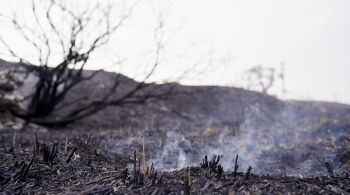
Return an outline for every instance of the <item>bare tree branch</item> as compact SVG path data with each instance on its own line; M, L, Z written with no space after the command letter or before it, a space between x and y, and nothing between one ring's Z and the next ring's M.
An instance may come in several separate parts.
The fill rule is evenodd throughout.
M102 70L86 75L85 67L92 55L97 49L106 45L111 39L112 35L122 28L140 1L134 2L130 7L117 21L112 17L113 7L102 8L99 3L93 5L89 5L80 12L70 9L64 4L54 0L50 0L48 7L42 7L37 4L36 0L32 0L31 11L33 15L35 25L39 28L39 32L31 30L34 27L28 28L20 23L18 19L14 16L11 20L13 26L16 31L21 34L25 41L34 48L39 54L38 61L40 66L31 66L30 71L38 77L38 81L30 100L26 113L13 113L27 121L44 125L64 125L96 113L109 106L122 106L136 104L143 104L147 101L153 99L162 99L167 98L172 95L176 87L176 83L169 83L161 86L157 86L148 82L155 73L161 64L164 45L164 18L157 12L157 25L154 29L154 56L151 64L147 65L148 69L141 81L131 84L128 89L121 92L118 90L124 82L120 74L116 74L104 93L93 96L82 95L71 99L67 98L74 88L86 81L93 79ZM0 36L0 41L6 48L11 55L23 62L28 62L21 58L11 46ZM59 11L68 23L68 27L64 29L53 17L55 11ZM58 50L62 56L61 61L55 65L50 63L54 52L56 55Z

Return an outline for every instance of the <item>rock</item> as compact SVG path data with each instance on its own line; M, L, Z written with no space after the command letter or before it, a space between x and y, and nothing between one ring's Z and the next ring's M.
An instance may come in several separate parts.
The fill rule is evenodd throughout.
M0 68L0 110L7 111L12 111L18 113L25 113L29 103L30 98L23 98L30 96L33 92L38 79L33 73L28 72L27 67L15 65L12 65L7 67L6 66L1 70Z
M23 99L23 97L18 95L4 93L0 93L0 110L3 111L13 111L17 113L23 113L25 108L21 103Z

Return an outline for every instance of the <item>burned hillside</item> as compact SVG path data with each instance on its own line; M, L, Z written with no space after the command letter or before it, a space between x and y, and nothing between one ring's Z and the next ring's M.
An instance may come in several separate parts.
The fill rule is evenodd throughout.
M175 93L170 97L155 101L149 101L144 105L135 105L119 107L110 107L95 114L63 127L51 128L29 124L5 111L1 112L1 143L0 192L69 193L104 194L125 193L167 194L171 192L204 194L213 193L227 194L233 192L270 193L299 193L344 194L349 193L350 115L350 106L341 104L323 102L285 101L261 93L235 88L212 86L184 86L176 83ZM84 82L77 86L67 98L74 98L90 94L105 94L104 87L115 73L101 72L94 79ZM119 90L126 90L137 82L124 76L125 81ZM20 97L23 90L17 87L13 93ZM89 70L83 74L92 74ZM134 156L136 150L136 161Z

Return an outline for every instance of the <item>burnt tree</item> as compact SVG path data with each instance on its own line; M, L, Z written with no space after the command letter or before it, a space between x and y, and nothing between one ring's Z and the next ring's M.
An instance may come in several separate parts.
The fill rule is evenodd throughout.
M165 89L156 89L151 85L147 83L148 78L152 75L159 65L159 60L162 49L162 39L160 31L162 31L163 25L162 21L159 21L159 25L154 29L155 37L155 55L153 63L144 77L142 81L138 82L128 90L122 94L115 95L116 92L122 81L120 75L116 74L112 84L106 94L92 100L85 96L69 100L65 100L66 96L71 92L73 88L83 82L93 78L101 71L96 71L89 75L84 74L84 69L91 56L95 51L108 43L112 35L122 27L132 12L137 3L131 5L120 17L116 22L115 18L111 17L113 6L104 7L97 3L79 12L68 8L67 5L60 1L50 0L48 5L39 4L36 0L32 0L31 11L35 26L27 26L26 23L21 23L15 13L12 17L1 16L10 22L15 31L20 34L25 41L37 52L37 59L33 62L20 56L13 47L0 35L0 42L11 56L17 59L21 63L28 65L28 73L34 74L38 79L32 94L29 98L29 103L24 113L13 113L29 122L50 126L64 125L93 114L109 106L121 106L129 104L141 104L150 99L168 97L173 91L174 85L170 83L163 86ZM62 29L58 21L54 19L54 14L61 14L68 25L67 29ZM51 64L53 55L59 53L62 57L60 62ZM63 113L57 114L60 110L69 107L68 111Z

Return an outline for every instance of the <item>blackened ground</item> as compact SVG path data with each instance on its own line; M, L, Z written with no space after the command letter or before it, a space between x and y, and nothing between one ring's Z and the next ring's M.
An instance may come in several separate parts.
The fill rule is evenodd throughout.
M255 168L248 172L243 166L238 157L238 170L236 174L232 171L220 170L220 161L211 161L209 156L208 162L199 160L197 166L169 172L157 172L157 164L154 164L154 170L143 176L136 163L136 176L135 178L132 154L117 155L98 147L102 135L97 133L91 133L72 130L49 131L41 130L34 134L33 130L15 131L3 128L0 132L2 138L0 149L0 193L16 193L55 194L59 193L67 194L167 194L171 192L178 194L184 193L201 194L228 194L234 192L240 192L284 194L289 192L299 194L350 194L350 184L349 169L335 173L328 165L324 167L328 172L329 176L300 177L272 176L252 174ZM51 149L55 143L58 150ZM140 158L140 152L135 155ZM75 153L71 152L76 148Z

